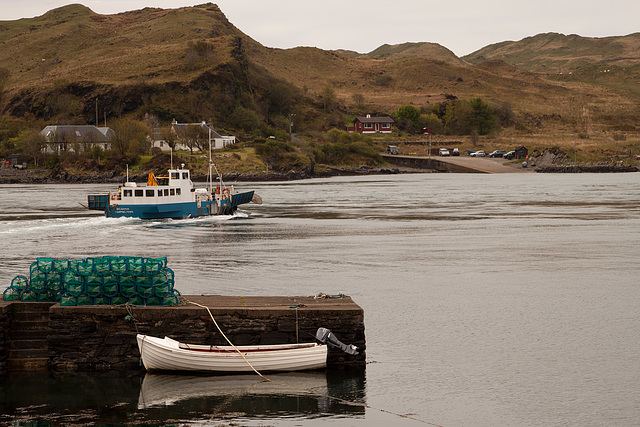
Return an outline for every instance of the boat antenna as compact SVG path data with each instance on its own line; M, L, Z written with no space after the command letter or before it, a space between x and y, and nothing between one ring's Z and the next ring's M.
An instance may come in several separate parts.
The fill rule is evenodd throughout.
M126 182L129 182L129 172L128 163L126 166Z

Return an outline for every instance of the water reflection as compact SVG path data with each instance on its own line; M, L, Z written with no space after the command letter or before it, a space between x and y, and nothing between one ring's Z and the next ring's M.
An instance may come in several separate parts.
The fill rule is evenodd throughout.
M363 417L365 412L365 384L364 369L269 374L270 383L254 375L206 376L189 375L147 374L142 377L108 373L44 374L13 373L0 378L0 424L18 425L84 423L162 422L177 421L184 423L217 420L268 418L305 419L336 416Z

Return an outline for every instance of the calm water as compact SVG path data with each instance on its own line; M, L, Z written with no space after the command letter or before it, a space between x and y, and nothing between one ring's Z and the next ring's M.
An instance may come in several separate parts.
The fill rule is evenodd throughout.
M256 189L264 205L245 205L242 215L232 218L148 222L128 219L108 219L79 207L88 194L110 189L104 185L5 185L0 187L0 284L4 290L15 275L28 273L30 263L39 257L75 258L108 255L167 256L176 274L176 287L184 294L281 295L349 294L365 311L368 364L364 373L329 373L311 378L286 379L296 385L308 384L315 394L273 390L246 391L241 380L222 393L216 384L198 385L202 379L183 380L184 390L207 390L155 405L140 405L147 377L85 381L83 376L37 377L27 382L14 378L2 378L1 422L36 419L46 413L88 414L95 423L154 420L277 425L340 424L348 425L431 424L447 426L638 425L640 416L640 174L514 175L423 174L415 175L336 178L280 183L240 183L238 189ZM365 408L321 397L326 394L366 404ZM102 396L85 402L80 396ZM57 390L70 390L61 399Z

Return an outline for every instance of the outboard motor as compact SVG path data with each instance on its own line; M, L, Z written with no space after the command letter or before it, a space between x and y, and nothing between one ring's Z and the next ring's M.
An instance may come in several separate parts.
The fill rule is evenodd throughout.
M316 337L317 340L324 344L327 344L332 347L341 349L344 352L351 355L358 355L359 353L357 347L351 344L347 345L338 340L333 333L329 330L322 327L317 330Z

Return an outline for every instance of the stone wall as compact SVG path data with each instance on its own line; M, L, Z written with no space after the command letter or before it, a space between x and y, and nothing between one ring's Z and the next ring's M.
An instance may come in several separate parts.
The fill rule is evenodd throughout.
M183 305L176 307L134 307L92 306L61 306L56 304L50 308L49 340L50 369L72 371L134 370L141 369L135 336L137 332L160 337L169 336L177 340L195 344L228 345L219 332L206 309L192 305ZM349 297L339 301L316 301L312 299L276 297L225 297L234 301L226 304L224 297L188 297L210 307L217 324L235 345L313 342L317 327L327 327L344 343L353 344L361 348L361 355L351 356L330 348L328 366L365 366L364 312Z
M11 319L13 310L11 304L0 301L0 373L6 372L7 360L9 347Z

